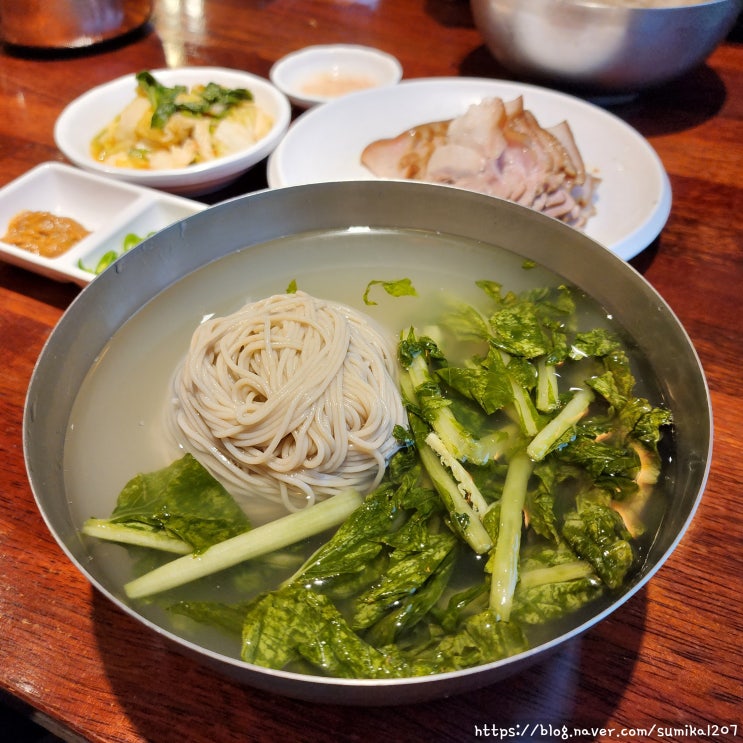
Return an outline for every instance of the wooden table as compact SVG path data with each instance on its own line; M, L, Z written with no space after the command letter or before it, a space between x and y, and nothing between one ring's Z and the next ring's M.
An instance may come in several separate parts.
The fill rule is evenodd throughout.
M671 727L706 730L693 739L732 740L720 727L733 724L743 736L742 691L741 549L743 545L743 402L741 293L743 285L743 49L737 30L702 67L682 80L612 109L651 140L669 173L674 193L673 211L659 241L632 261L670 304L688 330L708 375L715 415L716 448L707 490L693 523L673 555L649 585L606 620L521 676L458 698L392 709L321 706L281 698L231 682L175 651L166 641L140 626L95 592L64 556L39 516L26 478L21 442L24 396L35 361L49 333L78 290L0 262L0 422L0 691L67 740L114 741L273 741L466 740L497 736L498 728L535 723L543 727L545 740L560 739L564 728L608 728L614 731L574 737L581 740L656 740ZM464 0L295 0L247 3L235 0L159 0L150 27L119 42L80 53L32 55L5 49L0 57L0 186L41 162L63 159L53 143L53 123L65 104L92 86L141 69L194 64L230 66L266 76L272 63L283 54L311 43L354 42L377 46L398 56L408 78L450 75L507 77L485 50ZM264 165L225 192L210 196L210 202L266 185Z

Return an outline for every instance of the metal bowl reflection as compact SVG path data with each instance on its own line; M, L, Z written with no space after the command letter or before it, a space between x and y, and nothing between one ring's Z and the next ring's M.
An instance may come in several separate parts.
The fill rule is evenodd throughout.
M743 6L742 0L714 0L696 3L627 2L604 0L470 0L475 22L493 56L505 67L516 74L544 82L602 92L622 93L639 91L677 78L702 63L730 31Z
M0 40L15 46L42 49L78 49L114 39L140 28L149 21L152 13L152 0L56 0L52 3L43 4L24 0L4 0L0 5Z

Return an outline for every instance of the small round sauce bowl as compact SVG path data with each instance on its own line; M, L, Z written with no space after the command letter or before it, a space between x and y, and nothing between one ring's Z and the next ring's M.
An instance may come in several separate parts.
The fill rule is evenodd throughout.
M303 48L287 55L275 63L270 71L270 78L274 85L288 97L292 104L299 108L309 108L357 91L397 84L402 77L402 67L394 56L373 48L356 45L317 45Z

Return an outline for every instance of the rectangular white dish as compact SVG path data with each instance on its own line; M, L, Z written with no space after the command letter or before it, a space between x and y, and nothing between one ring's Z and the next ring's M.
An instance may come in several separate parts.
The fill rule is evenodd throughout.
M35 167L0 190L0 259L58 281L71 281L83 287L96 277L92 270L107 251L113 250L120 254L127 234L134 233L142 237L207 208L205 204L178 196L106 178L58 162L47 162ZM61 255L54 258L46 258L2 241L12 219L23 210L47 212L74 219L91 233Z

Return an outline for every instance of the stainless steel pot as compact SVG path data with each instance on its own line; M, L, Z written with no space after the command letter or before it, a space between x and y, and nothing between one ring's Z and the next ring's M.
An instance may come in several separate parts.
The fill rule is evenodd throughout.
M497 61L518 75L546 83L574 87L591 92L634 92L675 79L702 63L732 28L743 6L742 0L711 0L692 3L614 2L587 0L470 0L474 20L487 46Z
M403 182L366 181L317 184L259 192L219 204L161 231L132 250L84 289L59 321L39 359L28 391L23 436L28 475L39 509L62 549L89 581L121 609L189 653L248 684L292 697L338 704L400 704L447 696L492 683L524 668L603 619L636 593L669 557L690 522L703 491L710 465L712 430L710 398L704 375L691 341L669 307L645 279L628 264L580 232L532 210L486 196L447 187ZM68 486L64 453L73 404L86 376L113 335L136 321L139 309L157 302L157 317L168 317L167 346L175 345L174 329L190 306L202 311L193 294L207 271L226 260L226 277L205 282L217 298L234 290L225 285L237 281L240 297L263 291L265 283L284 287L292 277L303 283L339 264L363 277L373 270L380 276L398 276L398 271L454 260L459 273L498 276L500 248L537 262L587 292L624 326L644 356L675 416L675 454L670 465L670 503L643 566L631 585L594 607L556 638L519 655L479 667L433 676L393 680L355 680L320 677L256 667L185 639L125 600L118 580L80 534L81 518L92 515L78 492ZM372 231L388 235L372 259L364 236ZM317 237L299 251L283 239L308 234ZM341 233L328 254L322 235ZM86 465L83 480L97 482L95 473ZM121 430L104 412L105 424L122 436ZM406 243L399 240L400 229L414 236Z
M0 0L0 38L3 42L17 46L37 48L81 48L118 37L142 26L149 20L152 10L152 0L45 0Z

